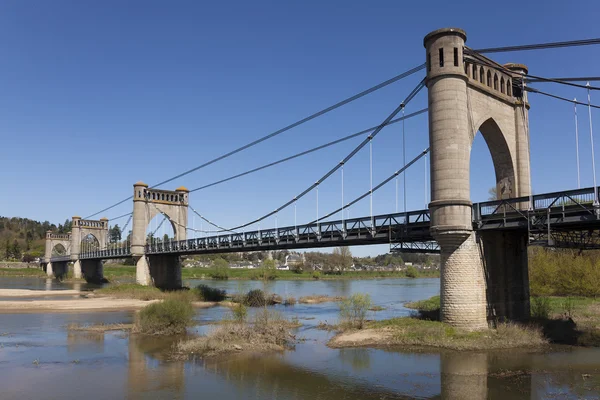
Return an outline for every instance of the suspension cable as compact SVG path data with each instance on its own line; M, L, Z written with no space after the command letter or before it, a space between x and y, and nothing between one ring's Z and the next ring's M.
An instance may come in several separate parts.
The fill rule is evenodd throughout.
M576 99L572 100L567 98L544 92L534 88L530 86L528 86L524 88L526 91L543 95L560 100L568 102L573 104L587 106L585 107L600 109L600 106L592 104L584 103L576 100Z
M195 210L192 206L188 204L188 206L192 211L195 214L200 218L209 224L221 230L221 231L225 231L234 233L238 233L231 229L227 229L211 221L205 217ZM211 231L207 231L205 232L209 232Z
M361 200L368 196L371 192L375 192L393 179L400 174L405 172L407 169L424 156L431 150L428 148L423 151L416 157L403 167L395 172L383 181L376 185L373 189L366 192L345 205L346 206L342 207L347 209ZM320 218L321 221L332 216L339 212L343 208L339 208L325 215ZM314 223L317 221L312 221L307 224L309 225Z
M156 184L149 188L155 188L213 164L224 159L236 154L294 128L323 115L374 92L426 68L424 63L394 77L328 107L276 131L251 142L225 154L215 158L200 165ZM103 212L111 209L133 198L133 195L85 218L90 218Z
M521 51L534 50L554 48L566 47L570 47L590 45L595 45L600 44L600 38L594 38L590 39L576 40L571 41L553 42L549 42L536 44L509 46L500 47L486 48L475 50L480 53L495 53L504 52Z
M369 137L364 140L342 160L345 164L351 159L373 138L401 111L402 106L408 104L420 91L424 86L425 79L420 81L420 82L407 97L384 121ZM340 168L342 164L338 163L317 181L291 200L274 210L256 219L244 224L229 229L232 230L237 230L252 225L269 217L287 207L296 200L301 198L314 189L328 178Z
M594 90L600 90L600 87L592 86L589 85L589 81L587 81L588 85L584 85L578 84L563 80L554 78L546 78L533 75L529 74L524 75L528 78L534 78L532 79L527 79L529 83L534 81L540 83L547 82L552 83L556 83L568 86L580 88Z
M293 155L261 166L223 179L202 186L188 191L191 193L224 183L274 166L303 156L326 148L345 141L362 135L373 131L380 126L375 126L361 131L341 138L302 152ZM425 108L400 118L394 119L385 126L394 124L404 120L405 119L409 119L429 111Z

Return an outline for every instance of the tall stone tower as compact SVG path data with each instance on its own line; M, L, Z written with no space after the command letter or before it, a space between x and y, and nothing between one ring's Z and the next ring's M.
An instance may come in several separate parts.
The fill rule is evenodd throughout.
M471 147L476 133L480 130L490 150L495 168L497 192L502 199L530 195L529 170L529 144L527 120L528 105L521 89L522 76L527 67L512 64L504 66L475 53L465 56L466 32L456 28L446 28L431 32L423 39L426 50L428 100L429 104L429 137L431 152L431 202L429 206L431 215L431 233L440 245L442 266L440 296L442 321L472 330L486 328L489 314L504 317L521 317L529 312L528 291L526 249L527 241L513 235L491 235L487 241L474 231L472 219L472 203L470 197L470 169ZM494 254L494 257L485 257L485 253Z

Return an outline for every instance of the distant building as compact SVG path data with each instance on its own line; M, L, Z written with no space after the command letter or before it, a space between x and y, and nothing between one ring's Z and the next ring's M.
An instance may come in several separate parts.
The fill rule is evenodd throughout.
M284 266L288 267L288 271L290 267L295 267L303 264L303 257L297 254L290 254L285 256L285 262Z

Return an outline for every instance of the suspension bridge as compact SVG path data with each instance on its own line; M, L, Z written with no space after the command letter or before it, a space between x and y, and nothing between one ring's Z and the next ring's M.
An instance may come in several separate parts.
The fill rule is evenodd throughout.
M135 259L137 283L168 288L182 286L180 256L185 255L378 244L389 244L392 252L441 253L441 312L443 321L470 329L484 329L491 318L526 319L529 315L529 288L527 262L527 245L540 245L583 249L600 248L600 200L596 183L594 151L592 146L593 187L532 195L530 169L529 92L574 104L576 131L578 136L577 106L587 106L593 147L592 110L590 91L600 89L588 83L600 78L547 78L531 75L525 65L512 63L501 65L483 54L600 44L599 39L473 50L466 46L466 33L460 29L446 28L429 33L424 39L425 63L266 136L150 187L142 182L134 183L132 196L85 218L74 217L70 234L47 233L45 257L42 261L49 275L63 275L72 261L75 278L102 279L103 260L130 257ZM186 175L225 159L411 75L425 72L425 77L379 125L285 158L192 190L182 187L172 191L157 188ZM274 210L254 220L232 227L223 227L203 216L190 203L191 193L256 172L363 135L368 135L348 155L329 169L314 183ZM426 112L429 117L429 147L407 162L403 145L402 167L380 182L373 182L372 143L382 129ZM476 132L481 132L489 148L495 169L498 200L476 203L470 201L470 151ZM406 188L405 171L429 155L430 201L427 209L397 212L399 177ZM348 202L344 201L344 165L365 148L369 150L369 190ZM339 170L342 181L342 206L325 214L318 214L319 186ZM392 213L377 215L373 213L373 193L392 182L396 184L396 210ZM568 85L587 91L588 103L569 99L531 87L531 82ZM297 201L310 193L316 193L317 218L307 223L297 223L296 213ZM294 225L260 229L260 223L293 206ZM126 240L111 243L109 221L127 218L123 231L131 225L131 234ZM128 201L133 201L133 211L110 220L92 218ZM405 108L423 88L427 89L429 107L406 115ZM355 218L345 218L345 210L368 197L371 214ZM154 235L166 220L172 225L175 238L157 240ZM215 228L207 231L188 226L188 212ZM161 224L148 236L148 225L155 216L163 216ZM189 231L204 234L200 237L187 238ZM579 145L577 141L578 183L579 187ZM576 83L587 79L587 86Z

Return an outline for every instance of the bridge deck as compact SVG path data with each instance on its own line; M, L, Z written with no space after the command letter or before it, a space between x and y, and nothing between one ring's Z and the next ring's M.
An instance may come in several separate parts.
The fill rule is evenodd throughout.
M245 232L235 232L181 241L171 241L149 244L146 249L146 254L177 254L182 255L311 248L376 244L392 244L392 250L406 252L435 253L440 249L429 232L430 218L428 209L408 212L332 221L322 221L318 223ZM562 247L576 247L582 245L595 248L600 248L600 225L597 191L591 188L549 193L535 196L484 202L473 204L473 228L478 231L493 230L528 230L531 244L544 244ZM131 253L129 246L81 254L80 259L109 259L129 257ZM50 261L63 261L64 257L54 258Z

